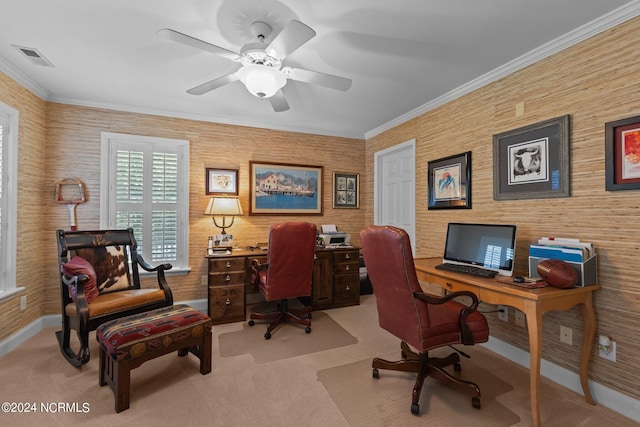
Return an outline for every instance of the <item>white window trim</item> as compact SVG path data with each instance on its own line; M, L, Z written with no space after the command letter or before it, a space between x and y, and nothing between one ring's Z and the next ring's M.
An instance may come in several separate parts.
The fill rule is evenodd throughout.
M3 247L0 251L2 266L2 273L0 289L0 301L25 289L24 287L17 287L16 257L17 249L17 193L19 114L18 110L0 102L0 113L7 116L8 122L8 130L6 138L6 143L3 147L3 158L5 162L3 171L6 186L3 197L3 207L5 214L2 225Z
M111 159L112 145L114 141L121 141L145 143L177 144L182 147L181 155L182 169L180 173L181 185L178 192L184 194L185 202L178 207L183 210L183 214L178 224L179 228L178 239L183 243L179 247L183 249L182 258L183 265L174 265L172 269L164 273L168 276L185 274L190 271L189 262L189 222L189 158L189 141L185 140L108 132L101 132L101 180L100 203L100 229L107 229L115 227L115 216L114 207L110 205L110 192L114 190L111 183L115 182L112 176L115 169L111 167ZM140 270L140 276L156 275Z

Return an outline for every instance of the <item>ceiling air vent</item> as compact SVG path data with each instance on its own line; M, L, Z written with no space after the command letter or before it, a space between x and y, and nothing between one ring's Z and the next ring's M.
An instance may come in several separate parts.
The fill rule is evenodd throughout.
M19 51L29 60L33 63L37 65L48 67L53 67L55 66L36 49L22 46L11 45Z

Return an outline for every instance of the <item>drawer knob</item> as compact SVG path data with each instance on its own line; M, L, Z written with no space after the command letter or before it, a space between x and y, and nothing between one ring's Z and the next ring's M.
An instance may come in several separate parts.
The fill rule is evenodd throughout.
M230 305L231 303L230 299L227 298L225 302L226 305Z
M230 261L227 261L226 266L227 268L231 268L231 264Z
M230 281L231 279L231 277L228 273L225 278L226 281Z
M346 254L345 255L345 259L350 259L350 255L348 253Z
M350 286L348 285L346 285L346 289L344 290L349 291L350 291Z
M348 264L345 269L347 270L345 271L349 271L350 270L350 266Z

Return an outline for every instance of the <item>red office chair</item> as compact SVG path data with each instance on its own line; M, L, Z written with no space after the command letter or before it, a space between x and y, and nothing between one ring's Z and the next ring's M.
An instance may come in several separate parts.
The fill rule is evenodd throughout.
M316 228L314 224L303 222L287 222L273 225L270 229L267 259L267 264L261 264L255 259L252 264L253 272L253 282L264 296L267 301L279 300L278 310L267 313L259 313L255 312L250 315L249 325L254 326L254 320L272 320L265 334L265 339L270 339L272 330L281 323L291 322L305 326L305 333L311 333L311 307L300 309L289 309L287 299L311 295L311 289L316 237Z
M379 378L379 369L385 369L418 373L413 390L411 412L415 415L419 415L419 400L426 375L465 388L473 393L472 402L473 407L480 409L480 389L476 384L456 378L442 368L453 364L456 372L461 371L458 351L444 358L429 358L428 350L455 344L470 345L488 340L489 331L487 321L483 314L477 311L478 300L474 293L464 291L450 293L442 298L422 292L415 270L409 237L404 230L390 226L369 226L360 232L362 251L377 302L380 326L401 339L401 361L392 362L377 358L372 361L373 377ZM462 296L471 297L472 303L469 307L452 299ZM417 352L410 349L410 344Z

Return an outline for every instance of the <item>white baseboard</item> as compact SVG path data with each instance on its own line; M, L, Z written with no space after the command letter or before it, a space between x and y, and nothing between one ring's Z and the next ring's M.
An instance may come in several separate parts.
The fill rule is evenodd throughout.
M589 379L589 383L592 396L596 403L600 404L636 421L640 422L640 414L637 408L640 407L640 401L593 381ZM579 375L573 372L542 359L541 362L541 375L583 396L584 396L581 385ZM488 342L480 345L489 350L503 357L528 369L530 365L530 358L529 353L491 336Z
M589 382L593 398L597 403L607 407L635 421L640 422L640 414L637 409L640 405L640 401L623 394L591 380ZM38 319L6 339L0 342L0 356L5 355L30 338L45 327L56 326L60 324L60 315L48 315ZM541 375L581 395L583 394L578 374L542 359L541 364ZM490 337L489 341L481 345L485 348L511 361L529 369L529 353L496 338ZM175 304L186 304L200 311L207 312L207 299L181 301Z

